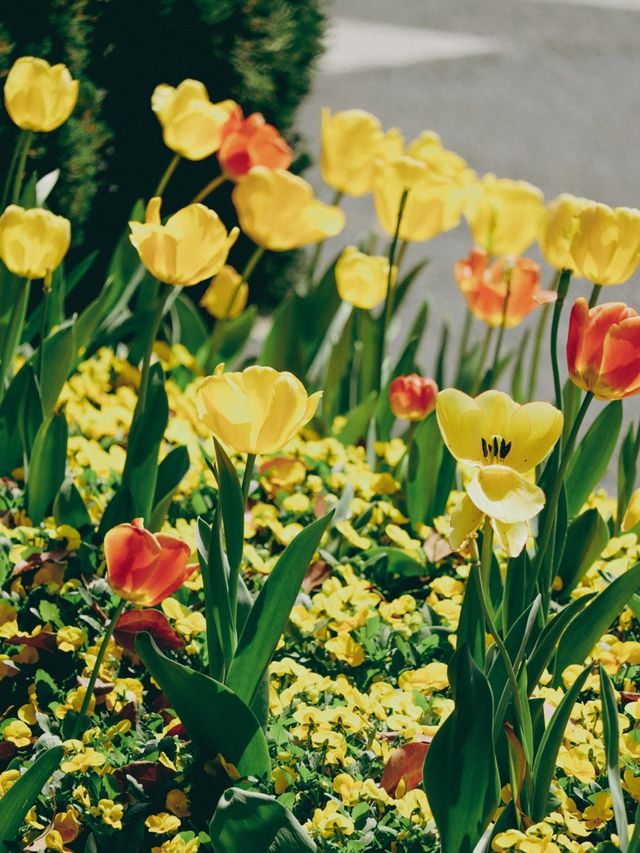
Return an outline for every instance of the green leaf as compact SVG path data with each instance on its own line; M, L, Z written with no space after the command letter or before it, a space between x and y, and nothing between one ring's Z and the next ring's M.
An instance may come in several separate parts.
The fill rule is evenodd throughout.
M232 577L236 576L242 559L244 540L244 501L240 482L233 464L219 442L214 437L218 476L219 499L218 503L222 518L224 528L226 552Z
M472 571L467 582L462 603L457 633L457 642L460 646L467 645L474 661L480 669L484 669L486 653L486 639L485 624L478 587L479 579L478 572Z
M505 580L503 603L503 619L504 629L508 632L531 602L529 595L529 591L532 567L530 558L525 548L518 557L509 560Z
M448 352L450 332L450 326L448 318L444 319L441 328L440 340L437 353L434 379L439 388L444 388L446 383L445 372L448 356Z
M352 445L357 443L366 437L369 424L375 411L377 396L375 392L371 392L360 404L351 411L342 427L336 437L344 445Z
M347 319L337 339L331 348L323 383L324 392L321 403L322 418L327 430L331 430L334 418L339 414L343 407L343 402L346 397L345 389L349 372L357 366L354 354L357 346L361 351L360 342L354 342L354 328L357 324L358 314L358 309L354 309ZM354 390L358 391L359 382L354 379Z
M561 609L557 615L550 619L539 636L528 663L528 682L532 689L537 685L545 669L556 652L559 643L565 631L573 620L595 596L592 592L571 602Z
M577 515L592 491L597 486L607 469L616 445L622 422L622 402L618 400L610 403L603 409L579 443L570 462L565 482L569 514L570 518Z
M426 419L419 423L415 431L410 450L406 484L406 494L409 517L414 528L421 524L432 520L438 477L444 445L434 411Z
M49 415L55 407L61 390L69 373L75 351L74 346L74 322L68 322L44 340L43 374L40 388L40 393L44 417Z
M599 670L601 688L600 692L603 716L603 738L607 763L607 774L612 802L617 833L620 840L620 849L625 852L628 846L629 832L626 815L626 810L620 778L619 765L619 732L618 709L613 684L601 664Z
M225 322L224 327L223 338L220 346L219 357L221 361L230 362L239 357L249 337L258 316L258 311L256 306L249 306L242 314L235 318Z
M440 836L442 853L471 853L492 818L500 798L500 785L492 735L493 711L493 699L487 679L474 662L467 646L461 646L452 657L449 666L449 679L454 694L455 708L436 732L425 759L423 783Z
M68 431L66 420L63 412L54 412L41 425L34 440L28 474L26 499L28 514L34 524L39 524L49 512L56 496L64 480L66 460Z
M227 683L245 702L251 703L258 684L271 659L281 635L285 629L308 565L332 517L331 511L301 531L285 549L261 589L240 635L238 647L228 674Z
M635 486L637 471L637 461L640 448L640 427L636 434L631 423L619 450L618 467L618 475L616 523L616 530L619 530L622 520Z
M638 805L636 809L634 823L634 829L629 844L627 853L640 853L640 805Z
M18 417L18 429L25 459L30 459L34 442L39 429L43 421L42 405L34 371L29 364L26 368L24 392L20 399Z
M20 424L21 413L24 409L24 398L28 395L34 395L33 401L36 407L40 407L39 420L31 437L32 442L38 427L42 420L42 413L40 405L38 391L31 366L26 362L15 376L10 384L0 405L0 476L10 475L13 470L23 464L23 445Z
M220 755L236 766L241 775L264 777L270 774L271 767L267 744L262 729L250 709L233 691L211 677L171 660L162 653L148 633L142 632L137 635L135 648L153 678L157 682L188 732L194 746L204 762Z
M425 563L419 561L400 548L396 548L389 546L375 546L361 552L360 556L364 562L363 563L364 568L377 563L383 559L386 561L386 572L390 575L398 575L402 577L423 577L426 572L426 568Z
M78 530L91 525L92 521L80 494L72 479L66 479L62 484L56 496L53 506L53 512L56 525L66 524Z
M175 492L191 466L187 448L180 445L169 452L158 466L157 477L152 514L147 528L152 532L160 530L165 520Z
M412 267L408 271L400 280L396 285L394 292L392 311L393 316L398 311L413 284L417 279L421 273L429 264L429 258L424 258Z
M596 508L590 508L576 518L568 525L563 555L557 573L562 582L561 597L566 600L602 552L609 540L609 529Z
M305 358L299 333L298 314L298 297L293 293L281 301L273 314L271 327L264 341L259 358L259 364L270 366L279 371L287 370L295 374L301 381L305 381Z
M232 659L234 645L233 628L228 585L228 563L221 547L219 520L217 511L211 526L202 518L198 518L196 530L196 543L203 582L205 602L205 614L207 626L207 645L209 657L209 673L222 678Z
M52 774L57 770L64 754L63 746L54 746L41 753L36 760L27 770L9 789L2 797L0 801L0 843L4 844L15 841L18 832L23 824L26 814L35 803Z
M307 853L318 850L315 844L291 812L274 799L264 794L237 788L228 788L219 801L210 824L209 833L214 848L225 853L246 853L251 850L261 853Z
M617 578L593 599L581 613L572 621L559 642L555 668L555 679L558 684L565 667L575 663L581 664L627 603L633 594L640 589L640 562Z
M546 813L548 796L555 771L557 756L571 712L580 691L590 673L591 667L586 667L574 682L557 707L546 728L535 758L532 772L534 789L531 805L531 816L535 822L542 820Z
M177 297L171 309L172 317L175 317L176 334L173 342L180 342L190 353L196 353L206 341L209 335L209 331L198 309L191 298L182 291Z

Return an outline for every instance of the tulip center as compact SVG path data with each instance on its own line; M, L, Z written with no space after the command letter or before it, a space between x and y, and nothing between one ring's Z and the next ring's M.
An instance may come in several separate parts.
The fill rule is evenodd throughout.
M498 435L494 435L488 439L481 438L482 451L484 458L490 464L503 460L508 456L512 446L512 441L506 442L505 439Z

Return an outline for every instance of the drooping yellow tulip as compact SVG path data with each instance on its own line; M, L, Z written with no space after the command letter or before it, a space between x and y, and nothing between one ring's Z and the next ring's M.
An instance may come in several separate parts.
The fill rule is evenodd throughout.
M258 165L236 184L232 196L242 230L258 245L271 251L285 251L321 241L328 237L337 235L344 228L345 218L343 212L336 206L323 203L315 197L311 186L305 180L282 169L269 169Z
M360 309L370 310L385 300L387 292L389 275L389 260L383 256L370 256L363 253L353 246L348 246L343 251L336 264L335 271L336 286L341 299ZM392 277L392 285L395 280L397 271L394 266Z
M7 110L13 122L23 130L46 132L54 131L68 119L77 102L79 83L73 79L65 64L50 65L45 59L27 56L18 59L9 71L4 88L4 99Z
M379 222L387 234L391 236L395 233L400 202L404 191L409 190L399 232L400 239L419 242L429 240L441 233L457 226L460 222L468 189L469 169L450 172L448 166L439 171L434 165L438 156L435 150L429 153L434 162L429 164L424 157L399 156L376 164L374 183L374 205ZM445 155L451 154L440 147Z
M69 249L71 238L71 227L68 219L41 208L26 209L10 204L0 216L0 257L10 271L26 279L44 279L47 286L50 281L51 275L61 263Z
M291 373L277 371L270 367L253 365L240 372L223 373L223 365L219 365L214 375L207 377L200 386L197 393L197 406L200 419L222 443L241 453L256 454L276 452L286 445L315 414L322 392L317 392L309 396L301 382Z
M144 223L130 222L130 239L137 251L143 264L154 277L167 284L185 286L194 285L217 274L225 263L229 252L239 234L239 229L235 226L229 233L216 212L201 204L190 204L169 217L165 225L161 224L160 216L161 198L155 197L148 202Z
M611 285L625 282L636 270L640 261L640 210L623 207L613 209L603 204L592 202L583 207L576 216L576 227L570 244L569 251L573 269L580 275L598 285Z
M491 254L503 257L508 255L517 256L522 254L525 250L538 236L541 219L544 213L544 201L542 192L534 186L524 181L499 178L492 174L486 174L477 182L469 193L465 211L465 216L469 224L475 243Z
M538 241L545 260L556 269L574 269L574 263L569 250L574 235L578 226L578 214L590 202L586 199L567 194L561 194L549 204L542 218L541 227Z
M249 287L240 274L231 266L225 265L213 279L200 300L200 305L206 309L212 316L219 320L234 319L242 313L247 303Z
M321 113L321 153L320 162L322 178L327 184L340 192L359 197L371 192L373 188L374 166L378 159L388 159L402 154L403 140L401 133L396 129L392 129L385 133L379 120L373 115L363 110L354 109L338 112L332 115L329 108L324 107Z
M233 101L228 100L217 103L211 102L206 88L202 82L186 78L177 88L164 84L156 86L151 99L152 110L156 113L163 130L163 139L168 148L185 158L194 161L201 160L209 156L219 149L222 141L222 129L238 105Z
M562 433L564 415L549 403L537 402L518 405L507 394L492 390L473 398L455 389L446 389L438 395L436 406L437 421L445 443L457 462L471 467L473 474L466 486L466 493L452 511L450 541L453 548L459 548L488 516L499 542L511 556L517 556L526 544L529 520L540 512L545 502L544 492L527 476L548 454Z

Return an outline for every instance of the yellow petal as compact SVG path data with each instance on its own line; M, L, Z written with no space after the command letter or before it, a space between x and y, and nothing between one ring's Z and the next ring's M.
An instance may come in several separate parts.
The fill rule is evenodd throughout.
M529 532L528 522L520 522L509 524L497 521L492 518L491 523L498 543L507 553L511 557L517 557L522 551L526 545Z
M529 482L521 473L502 465L491 465L478 469L467 487L467 493L475 505L487 515L501 522L512 523L528 521L540 512L545 502L544 493L539 487Z
M549 403L541 402L532 402L519 407L511 419L508 435L512 445L508 456L505 462L510 466L521 472L529 471L541 462L547 455L560 437L563 427L563 416L561 412Z
M458 502L454 508L451 515L450 524L449 543L454 550L458 550L463 544L480 525L484 517L484 515L473 503L466 493Z
M632 495L626 510L621 527L623 533L633 529L640 521L640 489L637 489Z
M450 388L442 391L437 395L436 412L439 427L446 445L456 460L480 464L484 462L481 441L483 435L480 410L475 400L457 389Z

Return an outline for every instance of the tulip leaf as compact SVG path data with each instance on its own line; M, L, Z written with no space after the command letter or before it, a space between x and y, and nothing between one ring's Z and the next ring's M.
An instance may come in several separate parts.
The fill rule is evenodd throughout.
M557 756L571 712L579 694L590 672L591 667L586 667L577 678L566 693L558 705L546 728L534 760L532 775L534 788L532 797L530 814L535 822L542 820L546 814L548 797L556 766Z
M225 853L245 853L250 850L272 853L310 853L318 849L293 814L275 799L264 794L233 787L225 791L219 801L210 824L209 833L214 848Z
M241 699L250 704L263 674L266 670L287 623L308 566L334 513L330 512L306 527L291 541L276 563L258 595L239 638L238 647L228 674L227 683Z
M432 518L437 483L444 445L434 411L426 419L419 423L415 431L410 449L406 483L406 494L409 517L414 528L423 523L429 522Z
M589 569L598 558L609 540L609 529L596 508L591 508L575 518L568 526L563 554L557 574L562 583L561 593L562 599L567 599Z
M86 352L92 345L97 332L104 318L104 299L102 294L94 300L80 313L75 322L74 327L74 357L76 365L86 355Z
M54 501L53 508L54 519L57 526L66 524L78 530L91 525L92 521L82 498L72 479L66 479L62 484L58 492Z
M56 405L60 392L68 376L74 355L74 322L67 322L52 334L47 337L43 344L44 352L42 378L40 385L40 391L43 413L46 418Z
M346 380L350 370L357 370L362 348L359 342L354 342L354 328L359 320L356 308L349 315L337 339L333 343L328 361L323 383L324 390L321 402L322 417L327 430L331 430L334 418L343 408ZM359 385L359 377L356 373L353 380L352 386L356 392L356 399L358 399Z
M602 705L603 721L603 736L607 765L607 774L612 802L617 833L620 840L620 849L625 852L628 846L629 832L626 815L626 810L620 777L619 764L619 730L618 709L614 689L611 680L601 664L599 670L601 688L600 693Z
M640 562L610 583L606 588L590 601L586 608L571 622L559 642L555 667L555 682L559 682L565 667L576 663L581 664L589 654L601 636L605 633L632 596L640 587Z
M545 669L556 652L559 643L565 631L574 619L596 595L589 593L571 602L561 609L557 615L550 619L539 636L528 662L528 681L532 688L537 685Z
M511 382L511 395L517 403L522 404L526 401L523 386L523 379L524 359L527 349L530 333L528 328L522 337L515 361Z
M507 633L532 601L529 593L532 569L531 560L525 548L519 556L509 561L506 573L503 600L503 621L504 627Z
M64 754L63 746L54 746L43 751L26 771L3 795L0 802L0 844L4 850L6 844L15 841L18 833L23 824L26 814L35 803L52 774L58 769Z
M192 299L184 293L180 292L172 306L170 312L172 317L175 321L174 326L174 340L180 343L191 353L196 353L207 340L209 335L209 330Z
M491 734L493 722L493 699L487 679L474 662L468 647L464 644L452 656L448 670L455 701L454 709L437 731L427 753L424 766L423 784L440 836L442 853L472 853L497 808L500 797L500 786L497 763Z
M219 353L219 359L225 362L229 362L240 355L244 346L249 338L258 315L257 306L249 306L242 314L235 318L225 322L223 336Z
M445 318L442 323L440 336L435 365L434 378L438 388L442 388L446 386L445 372L448 358L450 335L450 326L449 319Z
M223 522L226 551L229 562L230 576L233 580L237 576L242 557L244 544L244 500L240 483L235 467L218 441L214 438L217 466L217 475L219 494L218 504Z
M424 258L413 266L399 281L396 285L394 290L393 297L392 313L394 316L401 306L411 287L422 272L426 268L430 262L430 258Z
M233 629L228 583L229 572L226 557L221 548L219 518L216 510L211 527L202 517L198 518L196 529L196 542L203 583L205 602L205 614L207 626L207 642L209 671L212 676L222 678L231 663L234 648Z
M634 431L634 425L630 424L624 439L620 446L618 462L618 478L616 522L616 530L619 530L636 482L638 455L640 451L640 426Z
M335 437L345 446L356 444L367 436L368 428L375 411L377 396L375 391L372 391L363 401L350 412L346 419L344 424Z
M178 446L168 453L158 467L153 509L148 527L152 533L160 530L165 520L174 495L182 480L186 475L190 466L189 454L186 447Z
M422 577L427 573L425 564L411 556L404 550L388 546L375 546L361 552L360 556L363 560L363 569L378 563L382 560L386 561L385 571L390 575L405 577Z
M636 807L633 832L627 849L627 853L640 853L640 804Z
M593 490L597 486L608 467L609 462L615 449L622 422L622 402L618 400L608 404L600 413L577 446L570 463L565 480L569 517L576 516Z
M305 359L300 335L298 303L299 297L293 293L284 298L273 314L272 325L263 343L259 358L259 364L266 365L281 371L286 370L292 372L304 382L305 376Z
M441 515L445 512L448 499L455 482L457 466L457 462L445 445L443 448L442 459L438 473L432 510L434 518Z
M18 422L18 430L23 450L23 458L28 461L31 456L33 445L38 431L43 421L42 405L35 374L31 365L27 365L25 375L25 382L24 391L19 401Z
M67 448L68 430L66 419L63 412L54 412L41 424L34 441L29 468L26 499L28 514L34 524L39 524L47 515L64 480Z
M39 403L37 388L31 366L27 363L20 369L11 382L0 405L0 476L10 475L12 471L23 464L23 445L19 426L20 420L20 413L23 406L23 399L26 395L31 393L35 394L35 404ZM42 417L40 412L40 422Z
M467 645L474 661L479 668L484 671L486 652L486 639L485 624L478 587L479 581L478 571L471 572L466 585L460 613L459 623L456 634L456 641L459 646Z
M159 685L190 735L193 744L203 761L211 760L220 755L235 766L241 775L264 777L270 774L270 761L266 739L261 727L248 706L230 689L213 678L174 661L165 656L147 632L138 634L135 644L136 652L140 656L152 677Z

